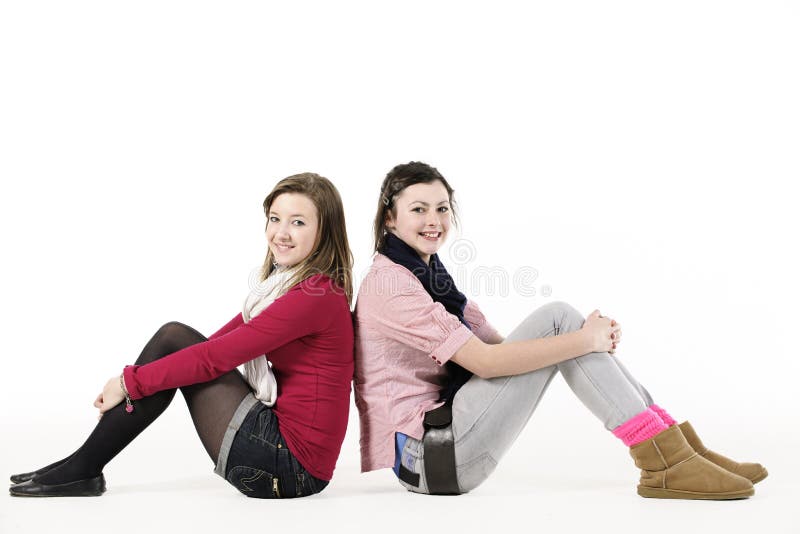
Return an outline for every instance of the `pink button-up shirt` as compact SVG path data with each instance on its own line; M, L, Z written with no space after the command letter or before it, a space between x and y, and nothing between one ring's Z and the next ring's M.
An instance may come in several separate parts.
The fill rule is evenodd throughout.
M378 253L359 290L355 310L355 360L354 393L360 419L361 472L394 466L394 433L399 432L422 440L424 413L443 404L437 400L445 384L447 373L443 366L473 334L486 343L499 334L487 321L475 302L469 300L463 313L471 331L441 304L433 301L420 282L409 270Z

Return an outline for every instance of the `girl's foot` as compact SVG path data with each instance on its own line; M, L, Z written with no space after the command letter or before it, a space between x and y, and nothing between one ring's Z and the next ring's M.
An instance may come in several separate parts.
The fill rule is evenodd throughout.
M10 479L13 484L17 484L31 480L34 476L42 474L52 469L61 465L70 459L72 456L72 455L48 465L35 471L11 475Z
M754 484L762 480L767 477L768 473L765 467L758 463L742 462L738 462L726 457L707 448L702 442L689 422L685 421L678 426L689 444L695 451L708 460L728 471L748 479Z
M32 497L63 497L86 496L100 496L106 489L106 485L103 473L98 476L93 478L60 484L49 485L38 482L36 478L9 487L11 496Z
M644 497L674 499L705 499L722 500L747 498L754 494L754 489L750 480L730 472L704 458L691 447L677 425L673 425L652 438L632 446L629 451L636 464L642 471L637 493Z

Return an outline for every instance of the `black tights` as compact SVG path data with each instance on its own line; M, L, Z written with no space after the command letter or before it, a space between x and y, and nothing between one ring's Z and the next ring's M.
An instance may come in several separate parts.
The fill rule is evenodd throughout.
M36 480L43 484L58 484L98 476L106 464L163 412L173 399L176 389L165 390L133 402L135 411L127 414L124 401L105 413L84 444L70 456L42 469ZM196 430L211 460L216 463L222 440L228 424L238 406L250 389L239 372L235 369L211 381L180 388L186 402ZM157 331L146 345L135 363L139 365L146 364L189 346L207 340L204 336L192 328L179 322L171 322L164 325Z

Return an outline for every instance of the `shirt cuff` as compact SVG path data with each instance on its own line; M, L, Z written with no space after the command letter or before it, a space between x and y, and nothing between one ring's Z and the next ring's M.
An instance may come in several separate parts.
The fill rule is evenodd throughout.
M474 333L461 323L458 329L454 330L444 342L432 352L430 356L435 363L441 366L452 358L455 352L467 342Z

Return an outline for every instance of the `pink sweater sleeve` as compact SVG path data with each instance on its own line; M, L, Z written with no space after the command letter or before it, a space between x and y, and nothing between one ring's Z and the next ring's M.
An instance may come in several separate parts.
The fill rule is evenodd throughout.
M248 323L244 323L217 337L182 349L148 364L127 366L123 371L126 387L133 400L164 390L211 380L260 355L271 351L292 341L324 329L338 308L338 301L335 294L318 288L303 287L312 279L308 279L279 298ZM223 330L234 323L234 318Z

